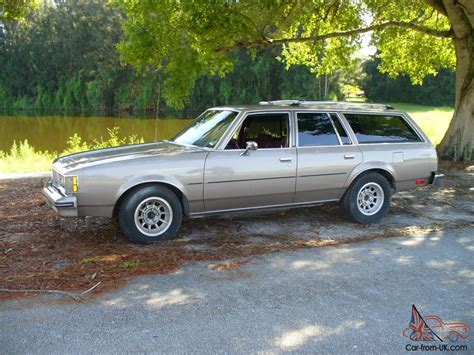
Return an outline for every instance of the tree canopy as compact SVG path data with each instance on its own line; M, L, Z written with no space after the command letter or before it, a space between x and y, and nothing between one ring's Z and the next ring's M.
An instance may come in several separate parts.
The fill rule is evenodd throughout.
M98 113L129 112L153 114L158 109L175 114L187 114L173 111L173 106L166 105L160 94L166 64L159 70L151 68L143 69L141 75L119 59L116 47L122 37L123 12L105 2L73 0L52 5L47 3L34 8L19 22L6 21L6 31L0 34L0 62L3 69L0 73L0 109L69 110ZM316 77L306 66L296 65L287 70L281 62L276 59L282 52L281 46L255 50L253 54L241 49L228 54L235 69L224 78L215 75L198 77L194 89L186 99L186 111L198 111L214 106L232 103L244 103L283 98L297 98L326 100L341 97L342 84L350 80L338 73ZM354 63L354 68L360 68L360 63Z
M0 0L0 20L4 21L17 20L24 17L31 8L38 5L39 1L35 0Z
M350 68L353 55L361 46L363 33L375 31L374 42L379 50L380 70L393 77L402 74L408 74L414 83L420 83L427 74L435 74L440 68L451 68L455 66L454 48L450 38L450 22L422 0L400 0L396 1L378 0L348 1L326 0L304 1L271 1L263 0L225 1L163 1L115 0L128 15L124 27L126 37L120 46L123 58L137 67L163 67L166 63L165 97L174 102L184 100L201 74L217 74L224 75L232 70L233 62L229 53L238 48L253 49L280 44L284 47L279 57L287 67L299 64L308 65L315 74L325 74Z

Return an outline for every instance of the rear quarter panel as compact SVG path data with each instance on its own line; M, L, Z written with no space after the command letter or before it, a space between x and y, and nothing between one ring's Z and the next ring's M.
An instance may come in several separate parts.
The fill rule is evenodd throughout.
M351 181L362 172L371 169L382 169L388 171L394 178L397 191L410 189L416 187L415 181L418 179L424 179L428 180L432 172L437 170L437 156L434 147L428 142L420 143L401 143L363 144L359 145L364 157L364 163L356 168L351 177Z
M421 142L400 143L387 143L357 144L363 155L363 162L352 171L346 183L347 188L355 178L365 171L373 169L381 169L390 173L394 178L396 190L399 191L411 189L416 187L415 181L418 179L424 179L428 182L432 172L437 171L438 167L438 161L436 151L429 139L426 135L411 117L405 113L400 111L389 111L381 114L391 114L403 117L415 131L421 139ZM353 140L358 141L351 127L350 133ZM349 122L344 118L345 124L350 127ZM354 112L342 112L345 114Z

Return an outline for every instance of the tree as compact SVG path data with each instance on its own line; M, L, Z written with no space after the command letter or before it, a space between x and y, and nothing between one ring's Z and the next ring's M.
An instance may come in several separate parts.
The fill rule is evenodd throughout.
M28 10L36 4L36 0L0 0L0 19L3 23L4 20L10 21L8 20L17 20L23 17L27 14Z
M132 72L131 68L122 65L114 48L122 35L121 26L123 15L118 9L108 6L105 0L100 1L86 0L65 1L57 1L54 6L51 1L35 6L30 6L21 20L9 20L5 22L5 31L0 34L0 61L2 69L0 73L0 107L9 108L15 106L12 102L26 98L15 107L22 108L30 107L33 100L35 109L91 109L99 111L114 107L114 95L124 83L123 77Z
M172 111L161 101L161 70L145 69L138 77L130 66L121 64L115 49L122 35L123 14L119 9L109 6L107 0L55 0L50 0L28 9L23 19L6 21L6 30L0 33L0 62L2 69L0 73L0 110L20 110L25 109L104 113L122 111L150 114L162 111L175 115L189 115L191 111L202 110L210 106L224 105L230 103L242 103L293 97L326 100L339 94L339 73L317 77L304 65L294 65L287 72L283 63L276 58L282 54L282 45L258 49L252 53L242 49L228 54L234 66L234 71L224 78L217 76L199 76L183 112Z
M223 76L232 71L233 62L230 53L241 47L253 51L257 48L283 45L283 51L280 57L287 67L300 64L308 65L314 73L321 75L348 68L354 53L361 47L361 34L372 32L381 62L379 69L393 77L402 74L409 74L413 83L420 83L427 74L436 74L440 68L456 68L456 100L454 117L439 149L442 156L454 159L472 159L474 123L474 86L473 81L474 63L474 0L275 0L205 1L115 0L128 16L124 26L126 38L119 47L123 58L138 68L151 67L162 68L165 74L165 84L164 95L168 102L177 106L182 105L198 78L203 74Z
M395 78L391 78L386 74L381 73L377 68L380 64L380 59L372 59L364 62L363 67L366 76L359 82L367 99L373 102L390 102L411 103L432 106L453 106L455 99L455 74L453 70L449 69L441 69L436 76L430 74L425 77L422 85L413 85L408 76L404 75Z

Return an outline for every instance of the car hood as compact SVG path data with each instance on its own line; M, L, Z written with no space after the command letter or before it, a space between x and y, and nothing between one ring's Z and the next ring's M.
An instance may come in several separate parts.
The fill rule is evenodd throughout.
M84 168L114 162L123 161L124 163L129 160L152 156L163 155L174 155L181 154L185 152L202 151L203 149L198 147L181 145L171 142L166 141L162 142L158 142L142 144L122 146L116 147L89 151L73 154L58 158L53 165L54 169L64 174Z

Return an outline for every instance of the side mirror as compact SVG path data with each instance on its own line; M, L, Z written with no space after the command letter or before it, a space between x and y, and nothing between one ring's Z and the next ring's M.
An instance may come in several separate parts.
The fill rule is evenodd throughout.
M247 156L248 155L250 151L256 151L258 148L258 144L254 141L249 141L247 142L246 143L246 147L244 151L239 155L243 156Z

